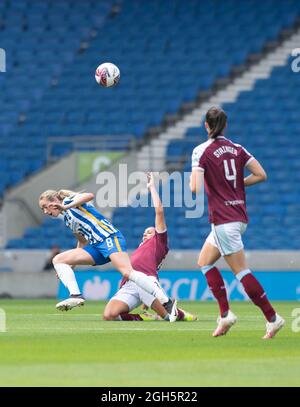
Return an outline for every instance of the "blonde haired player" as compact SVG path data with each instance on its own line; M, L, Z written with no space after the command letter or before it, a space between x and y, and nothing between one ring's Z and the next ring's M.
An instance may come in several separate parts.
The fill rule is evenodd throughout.
M226 334L237 319L229 307L224 281L218 269L214 264L222 255L235 275L241 283L252 302L261 309L267 321L265 339L271 339L282 328L285 322L283 318L277 314L268 300L263 288L248 268L243 248L242 235L246 230L248 219L246 208L246 202L245 187L253 185L266 180L266 173L260 164L246 149L224 137L223 133L227 125L227 116L222 109L212 107L206 114L205 126L208 134L208 140L195 148L192 157L192 172L190 182L191 192L198 192L204 180L208 198L209 218L212 228L211 232L203 246L199 256L198 264L206 278L208 285L219 304L220 314L217 327L213 334L214 338ZM244 179L244 170L245 166L252 174Z
M168 238L163 206L155 186L154 177L152 173L147 174L148 181L147 186L150 192L155 210L155 227L151 226L146 228L143 234L142 241L137 249L131 255L132 266L151 278L158 286L159 282L158 272L169 250L168 245ZM157 319L156 315L144 313L136 314L129 313L134 309L143 304L152 309L163 319L168 321L170 309L168 309L168 305L164 307L155 297L139 287L134 282L123 279L119 290L111 299L105 308L103 318L106 320L116 320L137 321ZM194 321L196 317L182 310L177 308L177 320L182 321Z
M70 292L70 297L56 305L57 309L62 310L68 310L84 304L84 300L79 289L72 266L81 265L101 265L111 261L114 267L127 279L136 283L137 285L156 298L164 305L172 303L171 312L169 319L173 323L176 319L176 313L175 304L166 296L165 292L146 275L138 271L133 269L128 255L126 251L126 243L122 233L97 210L91 202L95 196L91 193L77 193L73 191L65 190L56 191L54 190L47 190L40 195L39 202L39 206L45 214L53 217L57 217L62 214L63 215L66 226L70 228L78 240L77 248L60 253L53 258L53 264L59 278Z

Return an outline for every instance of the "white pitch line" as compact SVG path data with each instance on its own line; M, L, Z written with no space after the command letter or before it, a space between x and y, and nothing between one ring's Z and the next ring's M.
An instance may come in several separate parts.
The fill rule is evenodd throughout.
M123 327L115 328L78 328L64 327L60 328L58 327L54 328L46 327L44 328L34 329L35 332L44 331L83 331L88 332L90 331L95 332L100 331L110 333L108 332L129 331L165 331L170 332L170 329L166 328L127 328L121 328ZM172 328L172 331L183 331L181 332L192 331L190 332L208 331L212 332L213 328L202 328L196 327L194 328ZM248 329L242 328L238 328L238 332L245 331L262 331L263 327L261 328L254 328ZM6 331L8 332L19 331L32 331L32 328L28 328L24 327L25 328L14 328L11 330Z

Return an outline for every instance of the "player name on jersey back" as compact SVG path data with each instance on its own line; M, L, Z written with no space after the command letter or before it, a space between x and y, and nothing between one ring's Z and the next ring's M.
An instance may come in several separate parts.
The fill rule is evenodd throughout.
M210 139L196 147L193 152L192 159L192 168L200 170L204 172L205 188L208 198L209 216L209 221L217 225L232 222L239 221L247 223L248 221L246 206L246 200L244 182L244 168L254 157L243 147L222 136L219 136L215 139Z
M230 153L236 156L238 155L238 150L231 146L224 146L217 148L217 150L215 150L213 154L218 158L220 158L223 154L228 153Z

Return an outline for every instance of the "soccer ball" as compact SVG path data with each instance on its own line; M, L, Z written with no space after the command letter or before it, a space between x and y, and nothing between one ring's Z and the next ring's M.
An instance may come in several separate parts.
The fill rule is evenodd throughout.
M104 63L100 65L99 65L95 73L95 78L97 83L105 87L111 87L117 84L120 78L120 72L119 68L115 65L111 63Z

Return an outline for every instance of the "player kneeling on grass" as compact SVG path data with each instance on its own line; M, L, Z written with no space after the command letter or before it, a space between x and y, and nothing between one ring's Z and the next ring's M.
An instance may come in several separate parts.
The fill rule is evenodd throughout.
M209 220L212 225L212 230L203 246L199 256L198 264L206 278L208 285L219 304L220 314L217 327L213 334L214 338L226 334L237 319L229 307L224 281L218 269L214 264L222 256L244 288L251 301L261 309L267 321L265 339L271 339L282 328L285 322L283 318L277 314L268 300L263 288L248 268L243 248L242 235L246 229L248 221L246 206L245 188L266 180L266 173L260 164L246 149L224 137L223 133L227 125L227 116L222 109L213 107L207 111L205 126L208 133L208 140L195 148L192 157L192 172L190 182L191 192L199 192L204 180L208 197L209 213ZM244 170L245 166L252 174L244 179Z
M156 298L167 307L169 321L173 323L176 319L176 305L172 300L168 298L163 290L145 274L133 269L127 252L125 239L119 230L99 213L91 202L95 196L90 193L76 193L72 191L64 190L57 191L53 190L47 190L39 197L39 205L43 212L48 215L53 217L57 217L62 214L67 227L69 227L78 239L77 248L60 253L53 258L53 264L59 278L70 292L70 297L56 305L57 309L62 310L68 310L84 304L84 300L79 289L72 267L79 265L101 265L111 261L113 265L122 275L126 279L133 282L138 286Z
M148 181L147 186L150 191L155 209L155 227L149 227L145 229L141 243L137 249L131 254L131 262L133 267L136 268L149 277L157 286L161 287L158 280L158 272L164 259L168 252L168 244L167 227L165 222L164 211L162 204L155 186L153 175L152 173L147 173ZM134 282L123 279L119 290L106 306L103 315L104 320L136 320L134 321L159 319L156 315L168 321L170 310L168 307L162 305L155 297L136 285ZM180 309L176 308L177 320L191 321L196 319L196 317ZM130 311L143 304L155 311L157 315L146 313L136 314L131 314Z

